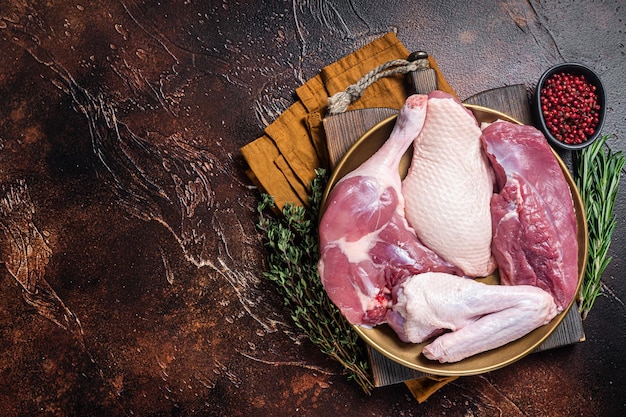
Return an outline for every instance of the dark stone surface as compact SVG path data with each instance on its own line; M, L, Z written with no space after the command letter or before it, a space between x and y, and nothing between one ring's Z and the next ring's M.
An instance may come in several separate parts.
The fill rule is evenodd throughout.
M392 29L410 50L425 50L432 54L461 98L498 86L524 82L530 89L545 69L558 62L577 61L593 66L607 86L609 107L604 133L613 134L610 147L625 151L626 106L624 98L626 7L622 1L570 2L506 1L474 2L319 2L149 1L51 2L8 0L0 3L0 186L2 190L0 298L0 407L3 416L197 415L210 416L377 415L430 416L620 416L626 413L624 372L626 345L625 297L626 199L622 191L616 207L618 222L611 251L614 258L603 278L606 292L585 322L586 343L534 355L494 373L458 379L419 406L402 385L377 389L368 397L340 374L340 369L295 333L270 285L262 280L263 252L255 229L257 193L245 175L239 148L261 134L263 128L293 101L293 90L328 64Z

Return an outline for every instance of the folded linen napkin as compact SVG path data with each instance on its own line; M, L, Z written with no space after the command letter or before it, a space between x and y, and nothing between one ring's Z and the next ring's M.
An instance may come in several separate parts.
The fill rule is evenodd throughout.
M247 175L261 191L273 196L278 210L282 211L287 201L297 205L307 205L310 182L315 178L315 169L329 166L327 144L322 122L326 113L329 97L355 83L371 70L391 60L408 58L409 52L394 33L388 33L341 59L323 68L321 72L296 90L298 100L264 130L264 135L243 147L241 152L248 165ZM409 95L406 89L404 76L399 74L378 80L364 91L361 97L349 106L348 110L381 107L400 109ZM406 382L406 386L420 403L446 384L457 378L432 376ZM436 71L439 90L455 93L446 81L433 58L429 56L429 65Z
M328 168L329 160L322 120L326 113L328 97L345 89L350 85L356 83L364 74L386 62L396 59L406 59L410 53L393 33L388 33L347 56L323 68L321 72L296 90L298 100L265 129L264 135L240 149L249 168L247 174L260 190L273 196L278 210L282 210L286 201L299 205L306 205L310 182L315 176L315 169L321 167ZM361 97L349 106L348 110L378 107L399 108L403 105L407 95L402 74L378 80L364 91ZM439 89L454 94L447 82L440 72L434 59L429 56L429 63L436 72Z

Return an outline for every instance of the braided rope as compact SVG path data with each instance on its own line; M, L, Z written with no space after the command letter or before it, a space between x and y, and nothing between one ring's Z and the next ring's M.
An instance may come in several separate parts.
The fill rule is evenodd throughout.
M349 86L343 91L339 92L328 98L328 114L332 115L344 112L351 103L361 97L364 90L372 84L382 78L398 74L405 74L412 71L429 68L428 60L424 58L411 61L403 59L392 60L385 63L367 73L356 83Z

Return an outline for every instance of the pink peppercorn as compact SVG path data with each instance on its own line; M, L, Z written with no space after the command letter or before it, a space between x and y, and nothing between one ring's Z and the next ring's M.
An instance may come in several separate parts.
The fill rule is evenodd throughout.
M547 79L541 91L540 101L541 109L547 128L556 139L566 144L581 144L594 134L599 121L599 112L600 108L596 91L596 87L587 80L584 75L571 72L560 72L552 75Z

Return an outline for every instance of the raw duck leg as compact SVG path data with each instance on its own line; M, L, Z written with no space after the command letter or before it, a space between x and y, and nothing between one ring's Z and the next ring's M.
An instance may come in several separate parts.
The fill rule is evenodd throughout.
M577 227L571 192L563 173L543 134L532 126L523 126L501 121L488 126L483 130L482 141L496 173L496 192L491 201L491 208L494 234L493 241L493 252L498 262L501 283L511 285L525 284L537 286L552 294L560 312L566 308L575 296L578 282L578 252Z
M491 253L492 228L489 204L493 190L493 173L482 150L480 141L481 131L474 116L454 97L441 91L429 92L428 110L423 129L415 141L412 163L401 187L406 200L406 215L408 222L415 230L420 240L443 258L462 269L469 276L486 276L493 272L496 266Z
M473 280L444 273L434 273L417 274L405 280L398 291L397 303L393 310L405 320L400 327L394 329L405 342L421 343L435 336L433 341L422 349L422 353L429 359L441 362L456 362L478 353L493 349L520 338L536 328L548 323L556 314L556 307L550 294L534 286L521 285L515 286L489 285Z
M460 272L420 243L404 217L404 199L401 193L401 179L398 171L401 158L422 128L426 114L427 97L422 95L410 96L401 110L391 135L382 147L369 159L356 169L341 179L334 187L327 200L327 207L319 226L321 257L318 265L322 283L327 293L351 324L372 326L383 323L392 302L392 290L410 275L431 270L454 272Z

